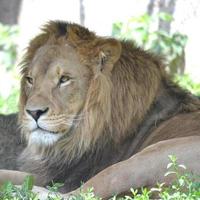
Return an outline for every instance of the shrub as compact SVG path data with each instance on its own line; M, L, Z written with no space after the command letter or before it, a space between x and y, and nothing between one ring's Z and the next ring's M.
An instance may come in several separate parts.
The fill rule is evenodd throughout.
M0 25L0 113L7 113L16 112L17 110L17 103L19 87L19 81L18 83L19 78L16 71L15 66L16 59L17 55L17 40L19 33L19 28L16 26L9 26L1 24Z

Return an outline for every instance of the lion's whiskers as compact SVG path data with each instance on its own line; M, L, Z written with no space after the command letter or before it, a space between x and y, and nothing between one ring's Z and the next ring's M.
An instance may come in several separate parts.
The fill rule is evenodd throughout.
M76 120L83 119L85 117L85 113L83 113L76 115L72 114L65 116L68 118L70 118L74 120L78 119Z
M31 123L36 123L35 126L36 126L35 129L38 126L42 128L44 127L46 129L50 131L54 129L55 130L60 129L60 127L64 127L67 128L72 126L77 127L78 125L81 121L86 119L86 112L79 114L71 114L66 115L62 114L57 116L58 115L51 116L50 118L48 117L44 118L45 116L43 118L39 119L37 123L32 119L26 116L23 117L22 120L23 123L20 124L20 128L22 129L25 134L31 132L29 131L33 130L31 127Z

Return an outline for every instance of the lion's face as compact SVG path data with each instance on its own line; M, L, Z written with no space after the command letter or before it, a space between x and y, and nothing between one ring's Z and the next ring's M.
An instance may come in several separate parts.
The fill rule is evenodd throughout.
M78 25L55 22L51 22L44 27L43 32L34 38L29 45L22 64L22 75L21 84L19 121L23 134L30 145L38 144L45 147L56 144L55 148L62 146L72 157L78 149L83 152L100 137L104 128L106 123L108 124L111 117L111 99L112 83L111 78L114 65L120 57L121 53L121 46L120 42L114 39L96 37L95 34Z
M73 48L68 45L45 45L37 50L32 61L28 67L24 76L24 82L25 94L27 98L22 112L22 126L23 130L29 133L29 142L33 143L52 144L65 134L67 134L72 127L76 125L82 116L80 114L84 104L91 76L90 70L85 66L80 63L78 55Z

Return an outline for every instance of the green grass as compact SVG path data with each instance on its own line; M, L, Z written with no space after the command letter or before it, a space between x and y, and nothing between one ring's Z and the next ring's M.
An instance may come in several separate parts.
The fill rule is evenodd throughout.
M152 199L152 197L156 195L157 199L170 200L200 200L200 177L187 172L186 168L183 164L178 164L175 156L169 156L170 162L167 166L168 172L164 175L169 177L172 173L176 177L173 183L169 186L167 186L163 183L159 184L154 188L146 189L148 188L133 189L132 187L130 190L132 195L128 196L120 197L115 196L110 199L113 200L117 199L124 200L147 200ZM24 180L24 184L20 187L16 187L10 182L5 183L0 190L0 200L39 200L38 195L32 191L33 185L33 178L29 176ZM92 189L90 189L85 193L81 192L75 196L70 196L70 200L99 200L99 198L95 196ZM52 187L48 187L49 191L49 196L48 194L47 200L62 200L62 197L56 192L61 185L62 184L54 184Z

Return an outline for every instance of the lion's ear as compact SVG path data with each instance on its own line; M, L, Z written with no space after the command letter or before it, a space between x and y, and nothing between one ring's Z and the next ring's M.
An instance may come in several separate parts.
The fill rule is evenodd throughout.
M97 70L104 71L112 71L112 69L114 65L118 60L120 58L121 52L121 43L115 39L104 39L106 40L102 40L97 43L96 50L95 60L97 61Z

